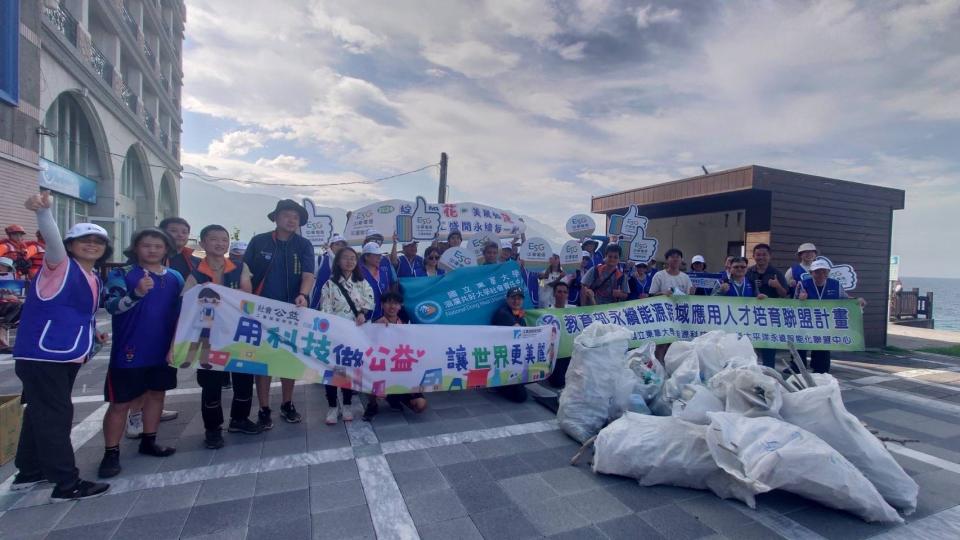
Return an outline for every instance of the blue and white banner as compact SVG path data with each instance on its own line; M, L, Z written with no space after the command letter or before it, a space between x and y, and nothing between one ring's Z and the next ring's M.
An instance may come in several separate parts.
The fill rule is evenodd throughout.
M460 268L437 277L400 278L400 283L404 297L404 305L412 323L427 324L489 325L495 312L504 304L507 291L515 286L527 290L523 274L517 262L510 261L506 263ZM525 309L534 307L527 296L524 303Z

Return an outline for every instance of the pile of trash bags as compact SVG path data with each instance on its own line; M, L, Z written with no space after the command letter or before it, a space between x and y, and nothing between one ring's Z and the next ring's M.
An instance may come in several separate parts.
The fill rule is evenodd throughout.
M582 443L594 443L593 472L637 478L642 486L662 484L709 490L722 498L737 499L755 509L755 496L778 488L854 514L869 522L904 522L900 514L908 515L917 509L918 485L899 465L877 437L844 407L838 382L831 375L802 373L785 379L774 370L759 366L750 339L718 331L703 335L690 342L673 342L661 365L654 356L653 343L627 352L631 332L614 325L594 324L576 338L565 388L560 397L557 421L566 433Z

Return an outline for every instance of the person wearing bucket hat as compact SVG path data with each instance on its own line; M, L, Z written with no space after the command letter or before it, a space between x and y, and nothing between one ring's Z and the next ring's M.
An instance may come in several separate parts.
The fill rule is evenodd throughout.
M320 294L324 284L331 278L333 267L333 259L339 251L349 244L346 240L340 233L333 233L328 242L327 248L322 254L317 257L317 263L315 275L315 280L310 307L313 309L319 309L320 301Z
M31 196L25 203L26 209L36 213L39 227L48 243L41 274L36 278L24 302L18 336L13 353L16 374L22 384L22 400L27 406L24 411L15 462L18 471L9 488L16 490L26 489L46 481L54 485L50 498L55 502L95 497L109 490L109 485L82 480L78 475L71 438L73 419L72 389L79 369L88 358L96 342L104 343L108 337L95 331L95 314L98 308L101 284L94 267L110 258L112 250L109 234L101 227L88 223L77 224L69 230L63 241L51 210L52 202L49 191Z
M298 232L307 221L307 211L293 200L286 199L278 202L274 211L267 215L275 224L275 231L255 235L249 242L244 256L241 280L241 289L246 292L302 307L310 307L310 294L314 291L316 262L313 245ZM257 376L257 394L260 407L258 422L262 430L270 430L273 426L269 404L271 378L267 376ZM280 416L287 423L299 423L303 418L292 403L295 380L282 378Z
M808 276L803 278L797 288L797 299L804 301L832 301L850 298L839 281L829 276L831 268L829 263L822 259L817 259L811 262ZM810 368L816 373L829 373L831 360L829 349L824 351L810 351ZM857 298L861 310L866 306L866 301L862 298Z
M581 248L590 254L590 263L589 268L603 264L604 260L604 252L598 249L601 245L599 240L593 237L586 237L581 242Z
M802 243L797 250L797 258L798 262L792 265L787 271L785 275L788 284L793 294L797 294L797 289L803 278L807 277L812 264L819 254L816 246L812 243Z
M396 272L397 278L414 277L426 277L426 273L424 261L423 257L418 255L418 249L419 245L416 240L411 240L402 244L402 253L397 253L398 238L396 232L393 238L394 244L389 259ZM380 319L377 316L374 320Z
M518 326L522 327L527 326L525 318L525 312L523 308L526 292L523 287L512 287L507 290L505 303L494 313L491 324L495 326ZM527 401L527 389L521 384L494 387L495 391L508 400L517 403L521 403Z

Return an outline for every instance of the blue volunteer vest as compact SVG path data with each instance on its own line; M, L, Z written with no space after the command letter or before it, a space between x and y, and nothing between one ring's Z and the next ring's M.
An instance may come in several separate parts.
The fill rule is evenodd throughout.
M133 368L150 367L164 364L174 336L180 308L180 296L184 281L180 274L171 268L167 268L164 275L150 274L155 284L153 288L131 308L124 312L114 314L112 318L113 342L110 361L110 368ZM137 265L116 269L111 273L115 276L121 272L127 291L133 291L146 271Z
M242 267L238 266L235 269L228 273L223 274L221 285L233 289L240 289L240 279L242 271ZM198 284L212 283L212 278L208 275L195 269L191 274Z
M329 251L318 257L316 279L313 291L311 297L311 301L310 308L320 310L321 293L323 286L330 278L332 274L332 255Z
M796 283L800 283L805 277L809 277L809 272L805 269L798 263L791 266L791 270L792 276Z
M725 282L730 286L724 296L733 297L747 297L752 298L756 296L753 287L750 282L745 279L742 287L738 286L731 280Z
M808 277L802 280L801 285L803 289L807 294L809 300L838 300L843 298L841 293L842 289L839 281L828 277L822 289L818 289L813 279Z
M365 266L361 266L361 272L366 280L370 285L374 294L374 309L372 313L369 317L371 321L375 321L379 319L383 316L381 298L383 294L389 290L393 283L391 273L385 273L382 265L379 270L379 282Z
M13 353L14 359L53 362L75 362L87 356L92 348L94 336L95 314L99 304L94 301L94 294L100 291L92 291L81 267L72 258L68 258L68 266L61 289L54 296L45 299L39 296L38 282L46 267L42 269L31 286L21 312L21 320ZM98 289L101 283L97 277Z
M397 276L401 278L410 277L422 277L427 276L424 263L424 259L418 255L415 256L412 263L402 254L398 254Z

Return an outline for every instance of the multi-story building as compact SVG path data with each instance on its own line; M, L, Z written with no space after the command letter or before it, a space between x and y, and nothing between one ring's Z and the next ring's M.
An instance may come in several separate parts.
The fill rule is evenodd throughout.
M40 187L54 191L56 220L64 230L76 222L91 221L108 229L118 246L125 246L134 230L177 213L179 199L182 66L185 7L181 0L20 0L20 88L35 83L19 100L20 113L39 121L34 130L23 129L22 152L34 154L22 157L24 170L33 164L33 173L8 177L0 172L0 192L15 193L14 201L17 206L24 196ZM25 227L33 225L31 216L13 213L9 219L5 203L1 220L20 220Z

